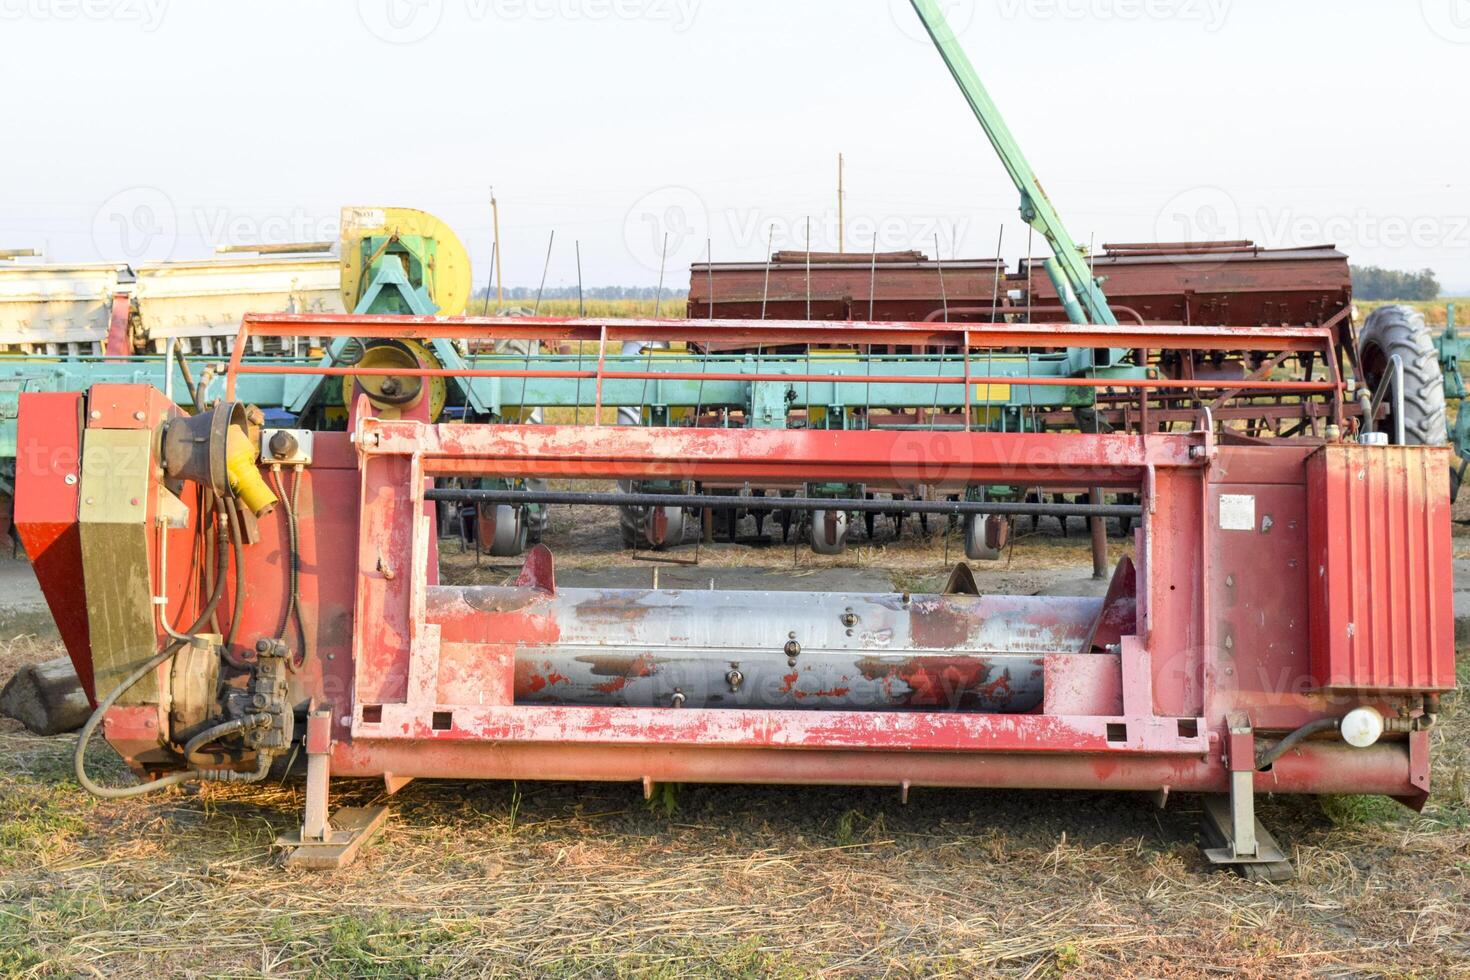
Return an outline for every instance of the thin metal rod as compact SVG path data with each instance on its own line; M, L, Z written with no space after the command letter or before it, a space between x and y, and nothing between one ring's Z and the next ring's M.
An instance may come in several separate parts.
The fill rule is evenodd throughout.
M534 315L539 316L539 311L543 296L554 244L555 230L553 229L549 239L547 253L543 268L543 272L534 310Z
M575 247L579 317L586 317L585 306L582 267L580 256L580 241L576 240Z
M1055 504L1024 502L906 500L884 500L849 498L771 497L736 497L699 494L677 494L459 489L446 488L425 491L425 501L512 505L535 504L586 506L660 507L721 510L798 511L835 510L885 514L977 515L1110 518L1142 518L1142 505Z
M766 252L766 257L760 319L764 321L767 315L767 310L771 269L773 258L772 250L774 233L774 223L768 229L768 244Z

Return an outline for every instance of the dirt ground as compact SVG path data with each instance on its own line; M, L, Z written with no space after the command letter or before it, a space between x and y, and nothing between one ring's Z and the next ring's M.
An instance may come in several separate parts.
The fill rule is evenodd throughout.
M634 977L975 976L1470 976L1470 714L1456 698L1436 734L1435 795L1422 816L1383 800L1267 798L1260 813L1298 865L1296 881L1271 887L1210 871L1196 844L1199 799L1179 795L1161 812L1141 795L915 790L906 806L894 790L680 786L646 803L638 785L414 783L394 799L386 831L350 870L331 874L289 872L272 856L271 841L299 820L303 790L295 777L252 790L213 786L156 800L106 803L88 798L70 776L71 737L42 740L0 720L0 976L357 977L440 976ZM853 575L889 565L894 588L929 587L947 572L943 543L908 541L858 547L839 559L819 559L803 548L702 547L700 572L752 568L792 583L837 570ZM630 585L645 583L652 567L617 550L609 522L567 511L552 529L564 576L627 573ZM1070 542L1048 535L1022 539L1010 561L984 570L982 585L1030 591L1085 575L1086 547L1078 529ZM13 610L0 624L0 676L61 649L46 614ZM494 581L511 571L449 550L446 575L456 580ZM338 804L379 800L380 784L340 783ZM117 780L125 777L109 749L97 747L91 764Z

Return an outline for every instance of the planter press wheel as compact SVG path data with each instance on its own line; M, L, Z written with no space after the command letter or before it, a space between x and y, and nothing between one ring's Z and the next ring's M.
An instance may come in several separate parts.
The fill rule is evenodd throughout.
M821 555L840 555L844 552L848 523L848 515L846 511L834 510L817 510L812 513L810 536L811 545L814 552Z
M963 526L965 554L969 559L979 561L996 561L1001 558L1009 538L1009 522L1004 518L981 514L965 515Z
M493 557L517 557L525 552L528 540L528 529L525 512L515 505L501 504L481 508L478 515L477 532L483 545Z
M668 506L664 507L620 507L620 529L623 546L629 549L648 548L662 550L682 544L685 528L685 511L679 507Z

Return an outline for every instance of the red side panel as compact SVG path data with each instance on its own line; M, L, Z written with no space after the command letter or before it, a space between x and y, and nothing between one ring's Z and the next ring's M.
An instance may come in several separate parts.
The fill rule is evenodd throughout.
M1312 661L1316 683L1328 690L1419 693L1451 690L1456 687L1449 487L1449 450L1423 447L1336 446L1320 449L1308 462L1309 578L1311 593Z
M95 703L87 613L84 599L78 511L83 394L71 393L21 393L19 405L15 518L19 535L84 688Z

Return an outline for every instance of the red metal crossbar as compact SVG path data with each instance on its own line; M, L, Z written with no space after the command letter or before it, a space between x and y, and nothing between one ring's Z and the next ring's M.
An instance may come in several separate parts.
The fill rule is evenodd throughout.
M1234 352L1252 351L1326 353L1332 350L1332 332L1324 328L1292 327L1095 326L1066 324L899 323L720 320L681 320L570 318L455 317L447 318L381 315L251 314L244 316L239 337L365 337L407 339L449 337L471 341L520 340L599 342L647 341L700 342L720 341L771 347L828 343L849 346L968 347L972 349L1030 348L1151 349Z

